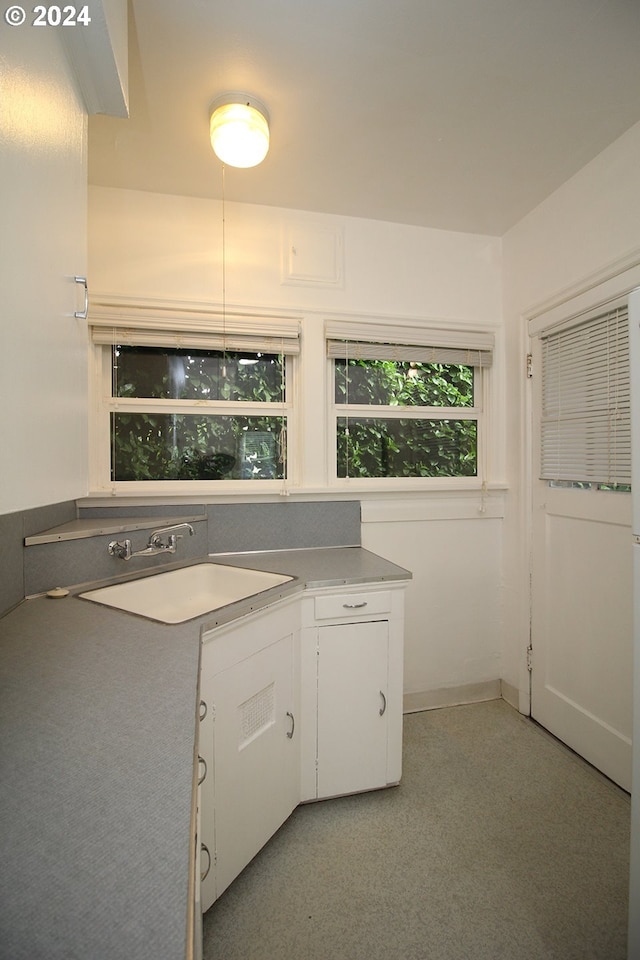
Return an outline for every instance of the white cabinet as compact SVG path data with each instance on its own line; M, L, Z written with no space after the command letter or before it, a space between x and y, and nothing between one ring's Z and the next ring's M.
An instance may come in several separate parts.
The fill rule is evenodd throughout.
M296 655L298 628L298 603L294 601L275 605L210 634L203 647L202 682L203 697L211 709L210 725L201 730L201 754L212 763L213 777L203 783L202 837L212 857L212 869L202 882L202 904L204 911L219 896L275 832L299 802L298 684L296 674Z
M398 784L401 774L402 742L403 633L403 582L382 590L367 584L354 593L352 587L326 589L308 594L303 600L303 627L301 637L302 739L301 794L303 800L318 799Z
M2 448L6 466L0 491L0 514L71 500L87 493L87 327L73 317L83 303L73 275L86 275L87 214L87 118L76 89L75 77L60 44L63 33L83 33L85 28L19 28L8 31L4 22L1 65L3 129L0 156L0 180L3 184L2 209L3 250L0 265L0 298L3 320L2 356L4 365ZM38 450L38 463L47 463L47 470L23 468L33 462L33 451ZM31 379L39 389L25 391L19 387Z
M317 797L327 797L381 787L387 785L388 687L388 664L389 634L387 621L325 625L318 629L317 652Z
M309 590L210 631L202 640L201 696L207 711L200 724L200 753L209 773L201 785L202 878L201 885L202 910L206 910L258 852L300 802L374 789L398 783L401 775L402 729L404 581Z

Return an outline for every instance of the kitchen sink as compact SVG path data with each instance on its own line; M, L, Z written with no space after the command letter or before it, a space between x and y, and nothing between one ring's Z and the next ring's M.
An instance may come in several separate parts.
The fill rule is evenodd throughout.
M293 580L293 576L214 563L203 562L169 571L162 572L122 583L103 587L80 594L82 598L104 605L116 608L164 623L177 624L259 594L271 588Z

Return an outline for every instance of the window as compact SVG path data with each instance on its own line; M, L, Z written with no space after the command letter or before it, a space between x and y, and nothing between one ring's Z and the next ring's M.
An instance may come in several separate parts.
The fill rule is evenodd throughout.
M286 479L286 359L283 355L130 346L112 345L112 397L119 402L110 417L111 481L167 480ZM193 404L205 405L204 411L193 412Z
M92 336L98 359L99 478L98 487L159 482L287 481L290 471L288 439L293 411L293 366L298 349L297 323L251 320L230 324L216 315L202 318L183 316L154 318L152 327L139 321L130 325L93 318Z
M374 324L366 324L367 339L357 339L352 329L350 340L345 337L347 330L337 324L329 325L328 354L332 364L333 391L332 414L335 427L335 475L337 479L431 478L476 477L480 476L480 458L483 369L490 365L492 338L488 335L463 335L465 341L477 340L477 345L465 348L440 342L434 331L399 328L392 330L405 342L390 342L390 329L379 330Z
M585 318L577 318L570 325L551 332L542 338L541 478L555 484L569 484L574 487L619 490L628 490L631 478L630 382L628 320L627 309L625 305Z

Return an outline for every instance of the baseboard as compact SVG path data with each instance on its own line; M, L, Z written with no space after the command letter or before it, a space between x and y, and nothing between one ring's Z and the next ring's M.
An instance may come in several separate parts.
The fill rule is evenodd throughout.
M501 694L503 699L517 710L519 710L520 695L518 688L504 680L500 680Z
M503 683L500 679L495 680L406 694L403 699L403 713L410 713L443 707L503 698ZM517 705L517 692L510 684L504 684L508 689L509 696L515 695ZM513 701L505 696L509 703Z

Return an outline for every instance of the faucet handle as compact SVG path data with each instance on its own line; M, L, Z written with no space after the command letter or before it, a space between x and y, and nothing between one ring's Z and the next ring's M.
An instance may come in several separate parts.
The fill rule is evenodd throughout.
M122 541L111 541L108 545L108 554L123 560L128 560L132 557L131 542L130 538Z

